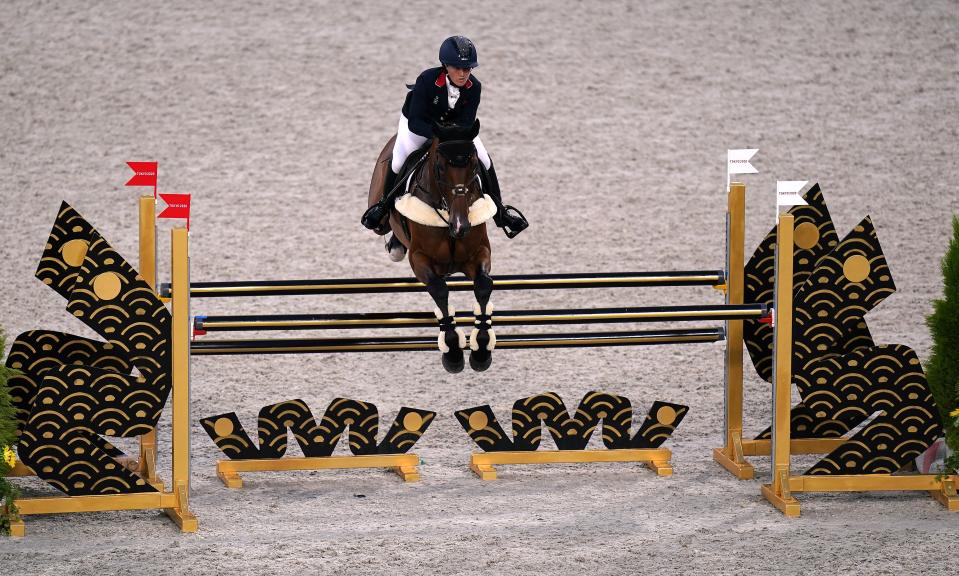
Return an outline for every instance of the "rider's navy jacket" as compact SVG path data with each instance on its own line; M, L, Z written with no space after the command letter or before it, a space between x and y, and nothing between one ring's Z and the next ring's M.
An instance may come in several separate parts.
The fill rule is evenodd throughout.
M449 108L447 96L447 75L442 67L428 69L420 74L407 97L402 110L403 114L407 119L410 131L423 137L432 138L432 123L455 123L462 126L472 126L476 116L481 94L481 82L472 75L460 90L460 95L454 108Z

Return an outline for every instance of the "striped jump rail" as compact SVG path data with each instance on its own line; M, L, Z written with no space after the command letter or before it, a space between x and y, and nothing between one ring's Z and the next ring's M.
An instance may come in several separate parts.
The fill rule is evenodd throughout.
M190 352L192 356L323 353L356 352L436 351L438 341L435 336L422 336L296 339L213 340L196 340L191 343ZM529 349L597 347L719 342L725 339L724 328L694 328L669 330L532 334L506 334L497 336L496 349Z
M563 309L494 311L493 321L496 326L513 325L545 325L716 320L734 320L757 319L767 317L767 307L761 303L740 305L721 305ZM298 314L278 315L195 316L194 331L198 336L210 331L306 330L435 327L438 321L431 312L378 312L371 313ZM472 325L475 316L465 311L454 316L459 325Z
M342 294L421 292L426 286L414 278L369 278L365 279L333 279L217 282L190 282L190 298ZM706 286L719 287L725 285L725 273L721 270L649 272L628 272L585 274L554 274L504 275L494 278L494 291L510 290L646 287ZM465 279L452 279L446 281L450 291L468 291L473 289L472 281ZM162 283L160 293L167 298L170 293L170 283Z

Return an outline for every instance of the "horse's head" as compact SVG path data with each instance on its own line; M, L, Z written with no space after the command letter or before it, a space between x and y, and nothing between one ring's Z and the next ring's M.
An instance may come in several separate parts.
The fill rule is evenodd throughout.
M479 174L479 162L473 140L478 135L480 121L476 120L471 127L463 127L455 125L434 125L434 138L430 149L431 175L438 198L440 208L448 210L450 234L455 238L462 238L470 231L469 209L473 202L482 196Z

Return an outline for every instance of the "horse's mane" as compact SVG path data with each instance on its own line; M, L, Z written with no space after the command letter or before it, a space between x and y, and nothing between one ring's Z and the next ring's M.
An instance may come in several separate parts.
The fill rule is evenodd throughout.
M433 129L433 133L441 144L450 141L463 140L472 141L477 135L479 131L479 120L475 120L472 125L466 126L452 123L434 124Z
M469 163L469 158L476 153L473 141L479 131L479 121L475 120L472 126L467 127L455 124L435 124L433 131L438 143L437 151L443 156L454 166L464 166Z

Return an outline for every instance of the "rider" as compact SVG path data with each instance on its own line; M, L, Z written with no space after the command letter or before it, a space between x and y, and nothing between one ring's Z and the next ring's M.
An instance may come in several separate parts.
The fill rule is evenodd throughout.
M465 36L452 36L443 42L438 53L442 67L431 68L421 73L407 95L399 121L390 169L386 175L384 198L364 212L362 224L369 229L381 229L389 214L389 209L396 178L410 154L422 147L432 138L432 124L437 123L451 123L469 127L475 120L481 94L481 82L471 75L471 69L478 67L476 47ZM528 227L528 222L519 210L502 202L498 180L489 155L478 136L473 141L480 161L485 169L484 192L492 198L497 208L494 221L510 239Z

